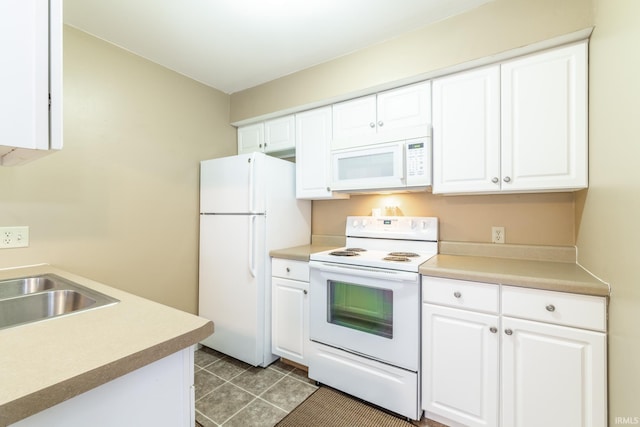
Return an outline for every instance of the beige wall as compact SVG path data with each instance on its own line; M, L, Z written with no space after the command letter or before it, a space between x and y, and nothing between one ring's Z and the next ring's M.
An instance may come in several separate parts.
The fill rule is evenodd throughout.
M440 240L474 242L491 242L491 226L504 226L506 243L518 244L570 246L575 245L574 230L574 193L522 194L514 195L470 196L440 196L427 193L411 193L391 195L367 195L355 196L348 200L318 201L313 203L312 229L314 234L323 235L344 235L346 215L371 215L371 208L380 208L382 213L388 212L387 207L398 206L397 213L401 215L422 216L435 216L439 218Z
M0 254L0 267L46 262L124 290L191 312L197 311L198 215L198 170L199 160L236 153L235 132L229 124L229 100L228 96L66 26L64 33L64 150L22 166L0 169L0 225L30 225L30 247L23 249L3 249Z
M389 41L244 91L231 95L231 123L303 105L316 104L320 102L397 81L414 78L456 65L569 33L592 26L593 22L591 0L495 0L467 13L443 21Z
M595 0L595 26L590 45L590 189L578 199L578 214L579 229L577 241L581 264L612 285L609 309L609 418L611 426L624 424L615 417L640 417L640 287L638 270L640 251L640 169L637 164L640 157L640 121L638 117L640 98L640 51L638 47L640 40L640 3L636 0Z

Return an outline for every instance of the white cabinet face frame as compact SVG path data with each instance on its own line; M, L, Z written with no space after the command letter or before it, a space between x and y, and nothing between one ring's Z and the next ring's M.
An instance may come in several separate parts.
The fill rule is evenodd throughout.
M505 62L501 67L502 103L502 189L509 191L519 191L531 189L568 189L585 188L587 184L587 131L587 41Z
M256 124L239 127L237 131L238 145L238 154L243 154L258 151L264 151L263 145L264 145L264 123L258 123Z
M303 365L307 365L305 356L308 338L308 291L309 283L281 278L273 276L272 281L272 352L280 356Z
M416 84L405 86L339 103L332 105L333 117L333 137L331 148L335 150L424 137L430 135L431 109L431 81L425 81Z
M502 317L502 346L501 360L502 426L537 427L541 426L560 427L603 427L607 425L606 401L607 392L606 369L606 337L604 333L518 319Z
M422 310L423 321L422 344L422 407L426 412L427 417L434 418L431 412L470 427L492 427L497 425L499 413L499 316L439 306L425 303Z
M292 115L266 121L264 124L264 151L267 153L288 150L295 148L295 117Z
M301 199L310 199L314 200L338 198L349 198L348 194L333 192L330 186L331 175L330 152L332 125L332 106L328 106L295 114L296 148L296 198Z
M499 65L495 65L433 80L433 193L455 193L496 191L500 189L500 71Z

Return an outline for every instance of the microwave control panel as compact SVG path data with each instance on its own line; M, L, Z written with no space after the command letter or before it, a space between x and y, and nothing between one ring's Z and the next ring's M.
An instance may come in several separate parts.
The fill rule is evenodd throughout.
M430 170L428 160L429 147L427 138L419 138L421 139L409 140L406 144L406 174L407 184L411 185L414 184L430 184L429 180Z

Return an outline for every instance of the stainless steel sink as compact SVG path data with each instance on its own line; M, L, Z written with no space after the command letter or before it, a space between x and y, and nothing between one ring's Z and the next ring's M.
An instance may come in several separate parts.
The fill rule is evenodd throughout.
M85 311L108 305L118 303L119 300L53 274L43 275L0 281L0 329Z
M53 289L56 283L50 278L45 276L35 276L33 277L27 277L0 282L0 299L3 299Z

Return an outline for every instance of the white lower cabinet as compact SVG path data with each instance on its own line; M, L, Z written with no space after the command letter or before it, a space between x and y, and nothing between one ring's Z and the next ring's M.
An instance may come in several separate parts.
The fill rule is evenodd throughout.
M309 271L307 262L281 259L273 259L272 264L272 353L305 366L307 365L309 344L308 323L308 305Z
M422 406L425 416L450 426L556 427L603 427L607 425L606 322L606 298L423 276L422 341Z
M422 397L423 407L428 418L436 418L442 416L469 426L496 426L498 418L499 338L497 333L498 316L485 314L428 304L423 304L423 361L422 372L423 380Z

